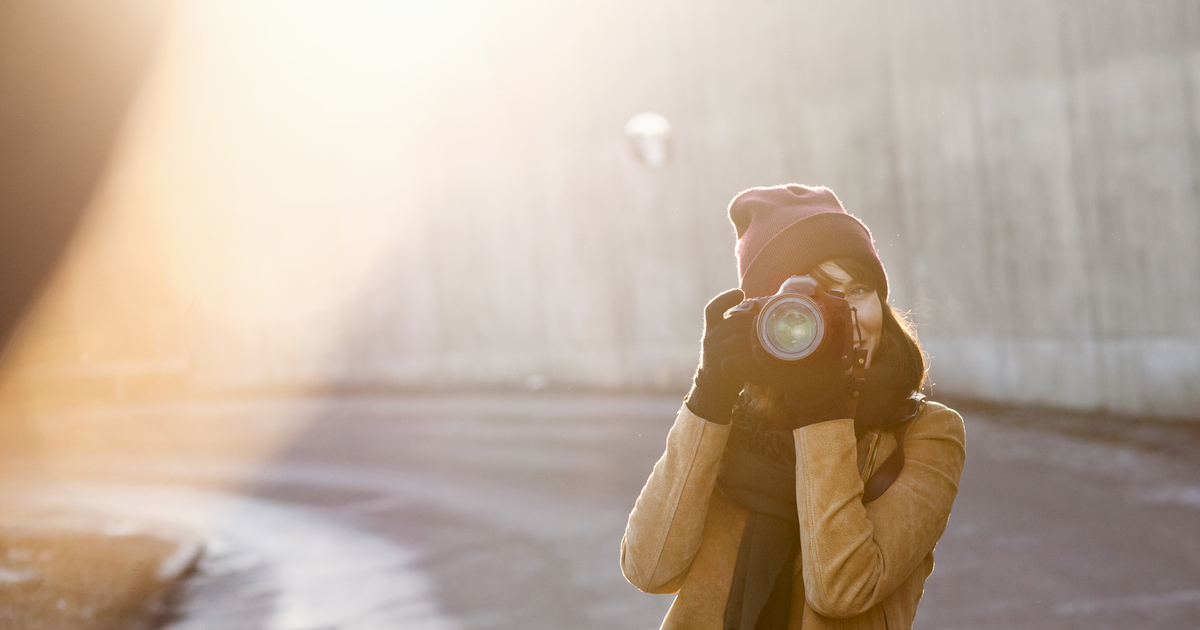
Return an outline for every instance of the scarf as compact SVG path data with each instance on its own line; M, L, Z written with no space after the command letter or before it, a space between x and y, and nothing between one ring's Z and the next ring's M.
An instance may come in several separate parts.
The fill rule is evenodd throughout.
M749 511L736 563L722 627L726 630L773 630L787 628L790 613L793 567L800 550L796 501L794 441L791 432L773 428L776 424L761 411L751 412L747 396L744 392L741 402L735 407L730 437L725 450L717 483L721 491L735 503ZM913 393L904 385L898 360L889 352L866 369L864 389L860 397L854 422L856 437L872 430L886 428L895 422L894 414Z

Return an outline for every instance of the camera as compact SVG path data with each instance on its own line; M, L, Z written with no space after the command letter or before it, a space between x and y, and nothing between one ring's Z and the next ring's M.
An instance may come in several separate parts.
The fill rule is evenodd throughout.
M754 326L758 343L768 354L783 361L820 360L835 360L848 367L854 350L853 326L851 320L851 310L842 292L822 289L817 281L808 275L797 275L784 281L775 295L745 301L726 312L725 317L744 311L757 311Z

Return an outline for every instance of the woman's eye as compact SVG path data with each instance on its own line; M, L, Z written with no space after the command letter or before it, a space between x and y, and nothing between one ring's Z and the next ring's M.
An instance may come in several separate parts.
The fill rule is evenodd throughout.
M863 286L855 286L850 289L847 296L856 297L861 297L865 296L870 293L869 289Z

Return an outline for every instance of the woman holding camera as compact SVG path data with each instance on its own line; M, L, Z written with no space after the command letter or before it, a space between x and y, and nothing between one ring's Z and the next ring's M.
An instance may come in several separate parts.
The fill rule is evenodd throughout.
M910 629L933 562L932 551L947 523L965 460L963 421L955 411L919 396L925 373L924 357L913 335L887 304L887 278L866 227L845 211L830 189L792 185L746 190L733 200L728 211L736 229L740 288L721 293L706 306L701 358L692 388L668 436L667 446L635 504L622 543L622 569L628 581L647 593L678 593L662 628L739 630L853 628ZM829 309L819 352L801 360L782 360L770 352L757 318L765 299L800 274L816 280L814 297Z

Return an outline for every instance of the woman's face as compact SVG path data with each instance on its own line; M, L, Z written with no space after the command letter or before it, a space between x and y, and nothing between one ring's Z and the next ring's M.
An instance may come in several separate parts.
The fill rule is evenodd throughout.
M843 268L830 260L818 265L819 269L833 280L832 286L826 286L825 290L837 290L843 293L851 308L856 309L859 328L868 350L867 366L869 366L880 337L883 319L881 302L876 292L866 284L851 277Z

